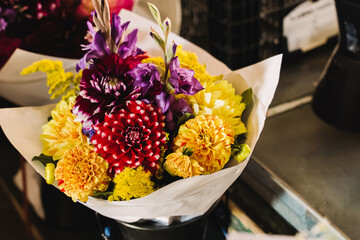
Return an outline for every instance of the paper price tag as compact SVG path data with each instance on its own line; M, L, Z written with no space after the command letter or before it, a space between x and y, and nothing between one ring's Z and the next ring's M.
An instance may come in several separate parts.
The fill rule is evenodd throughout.
M305 52L326 43L327 39L338 34L338 25L335 4L334 0L321 0L314 2L309 0L299 5L286 16L283 20L283 35L287 37L288 51L291 52L298 50Z

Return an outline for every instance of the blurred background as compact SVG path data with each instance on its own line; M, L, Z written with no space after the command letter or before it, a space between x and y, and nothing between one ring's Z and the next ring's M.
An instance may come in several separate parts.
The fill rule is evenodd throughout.
M359 26L360 20L357 13L360 8L357 0L152 0L163 16L171 18L174 32L203 48L234 71L278 54L284 54L278 87L269 110L265 127L250 161L244 172L226 193L210 215L205 239L226 239L228 232L239 232L310 236L315 225L322 224L322 231L331 235L331 239L357 239L360 234L360 160L360 119ZM109 234L108 221L97 221L94 213L71 201L46 184L28 167L1 131L0 142L1 159L0 164L0 239L115 239L115 233ZM0 68L4 65L17 47L30 52L59 57L77 59L83 55L79 44L85 44L86 23L91 17L91 0L3 0L0 4ZM151 19L145 0L109 0L111 11L117 13L122 9L127 9ZM26 106L13 100L10 96L0 94L0 108ZM6 84L0 77L0 87L5 91ZM32 194L40 197L28 201Z

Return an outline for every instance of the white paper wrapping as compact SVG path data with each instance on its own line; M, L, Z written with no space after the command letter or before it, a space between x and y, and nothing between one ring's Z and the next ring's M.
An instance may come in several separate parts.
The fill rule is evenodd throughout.
M30 65L34 62L43 59L58 60L63 62L63 66L66 71L75 72L75 68L78 61L77 59L70 59L48 56L30 52L20 49L16 49L14 53L0 71L0 96L7 99L12 102L21 106L37 106L54 103L58 100L50 100L46 83L46 75L40 72L27 75L21 75L21 70Z
M205 213L221 196L237 178L241 173L249 160L249 156L245 161L237 165L235 160L230 161L226 168L213 174L183 179L172 183L142 198L119 202L111 202L90 197L84 205L107 217L119 220L133 221L140 218L152 218L188 215L199 215ZM200 63L204 62L207 66L207 70L214 75L225 74L225 78L233 83L236 88L238 95L250 86L253 88L253 94L254 106L246 124L248 129L247 142L253 150L264 126L266 112L272 99L278 82L282 56L276 56L251 66L232 72L222 63L217 60L205 51L173 33L169 38L179 45L183 45L184 50L195 52L198 56ZM28 107L5 109L0 109L0 124L8 139L40 175L44 176L44 166L40 163L31 161L32 157L41 153L42 149L40 138L42 127L46 122L54 105L48 105L40 107ZM140 48L149 52L151 56L161 56L161 51L157 47L149 35L150 26L157 28L154 23L131 12L121 11L122 21L127 20L131 21L129 28L138 28L138 44Z

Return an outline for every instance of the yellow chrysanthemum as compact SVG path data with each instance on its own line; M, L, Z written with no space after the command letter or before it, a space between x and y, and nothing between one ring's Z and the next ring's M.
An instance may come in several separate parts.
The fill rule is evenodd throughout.
M58 103L55 108L51 113L52 119L46 124L42 128L43 131L40 137L43 143L43 153L48 156L52 156L54 160L61 159L64 154L67 150L71 149L75 146L87 141L85 136L82 133L82 127L81 123L75 121L75 116L71 112L75 99L70 97L69 102L63 100Z
M177 151L168 155L164 164L164 169L170 173L171 175L186 178L199 175L203 173L201 172L204 170L195 159L191 158L183 153L183 150L179 148Z
M204 168L203 174L209 174L221 170L228 161L231 155L231 146L234 142L234 132L230 124L215 115L198 115L196 118L188 120L186 123L180 126L179 131L173 142L175 151L179 148L187 148L193 151L191 158L196 159L200 166Z
M144 170L144 168L140 166L135 169L127 167L121 172L115 175L115 177L113 180L115 184L115 189L114 187L113 195L109 196L108 200L110 201L129 200L133 198L139 198L148 195L154 191L154 182L151 181L151 173Z
M110 178L107 174L108 166L109 164L92 149L92 147L87 144L82 144L84 145L77 146L66 152L62 159L57 164L55 171L55 178L58 182L60 190L73 199L73 201L79 200L83 202L87 201L89 196L93 195L95 191L104 191L107 189Z
M44 59L34 63L23 70L20 74L24 75L40 71L47 73L47 86L49 86L49 94L52 94L51 99L54 99L62 96L62 100L66 100L70 97L75 95L79 90L79 85L82 75L82 71L75 75L71 72L65 72L62 61L55 61Z
M206 81L203 85L205 89L192 96L186 96L195 114L196 115L207 114L211 114L216 115L220 117L227 122L230 123L235 132L235 135L238 135L247 132L245 125L241 120L241 116L246 107L246 103L241 103L242 99L240 95L235 95L235 89L232 84L225 80L217 82Z

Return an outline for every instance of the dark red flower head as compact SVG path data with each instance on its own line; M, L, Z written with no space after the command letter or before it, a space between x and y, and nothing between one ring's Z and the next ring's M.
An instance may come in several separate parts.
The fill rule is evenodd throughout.
M81 82L80 83L80 92L72 111L77 117L78 121L82 122L85 126L94 125L104 120L105 115L115 112L124 105L125 101L130 100L136 100L141 94L141 87L133 87L134 80L125 74L141 62L138 58L130 56L122 60L118 54L112 54L104 58L91 69L84 69Z

